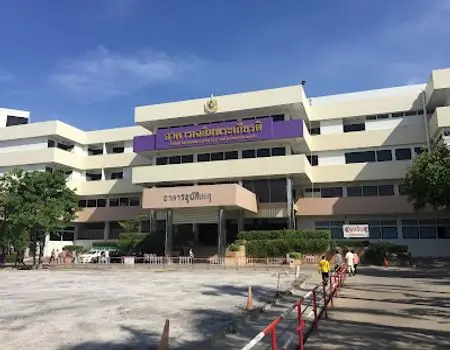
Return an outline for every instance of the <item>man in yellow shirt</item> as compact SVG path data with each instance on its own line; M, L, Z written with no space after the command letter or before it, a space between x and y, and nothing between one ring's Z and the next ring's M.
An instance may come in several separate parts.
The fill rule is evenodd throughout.
M328 282L330 269L330 264L328 260L327 260L325 256L322 256L322 260L319 262L320 270L322 277L323 283L325 284Z

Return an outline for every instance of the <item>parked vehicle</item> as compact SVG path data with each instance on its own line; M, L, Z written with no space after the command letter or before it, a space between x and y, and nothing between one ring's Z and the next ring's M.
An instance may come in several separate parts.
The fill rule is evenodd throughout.
M104 253L104 250L102 250L92 249L88 251L79 256L79 262L82 263L98 263L101 257L102 253Z

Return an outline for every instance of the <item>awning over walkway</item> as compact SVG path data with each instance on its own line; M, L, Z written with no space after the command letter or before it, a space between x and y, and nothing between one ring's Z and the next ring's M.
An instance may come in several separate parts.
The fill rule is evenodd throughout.
M254 213L258 213L256 195L243 187L236 184L219 184L217 185L206 185L164 188L156 188L144 189L142 199L142 208L156 210L166 209L187 208L216 207L234 207L244 209Z

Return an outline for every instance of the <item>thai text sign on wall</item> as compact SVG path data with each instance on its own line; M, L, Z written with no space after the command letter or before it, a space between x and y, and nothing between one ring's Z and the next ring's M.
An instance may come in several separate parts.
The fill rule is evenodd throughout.
M269 118L262 118L253 120L238 122L234 121L230 122L214 123L210 124L159 130L156 135L156 149L165 149L177 147L183 147L234 143L264 140L272 138L272 120Z
M238 121L215 122L189 126L160 129L155 134L138 136L134 137L133 142L133 149L135 153L151 151L204 146L250 142L296 138L302 137L304 124L303 120L290 120L274 122L271 118L266 117L248 120Z
M365 224L363 225L343 225L343 230L344 238L369 238L369 225Z
M166 202L179 202L177 203L183 202L187 204L191 202L204 202L211 203L212 199L212 193L203 193L196 191L194 191L190 193L168 194L163 196L163 201Z

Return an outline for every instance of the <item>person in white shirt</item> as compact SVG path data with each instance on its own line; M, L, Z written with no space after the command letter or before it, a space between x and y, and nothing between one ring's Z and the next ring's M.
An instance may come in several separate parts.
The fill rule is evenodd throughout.
M346 265L349 276L353 276L354 274L354 254L350 251L348 251L345 256Z
M103 263L108 264L109 264L110 261L109 256L109 250L105 250L105 254L104 259L105 257L105 262Z

